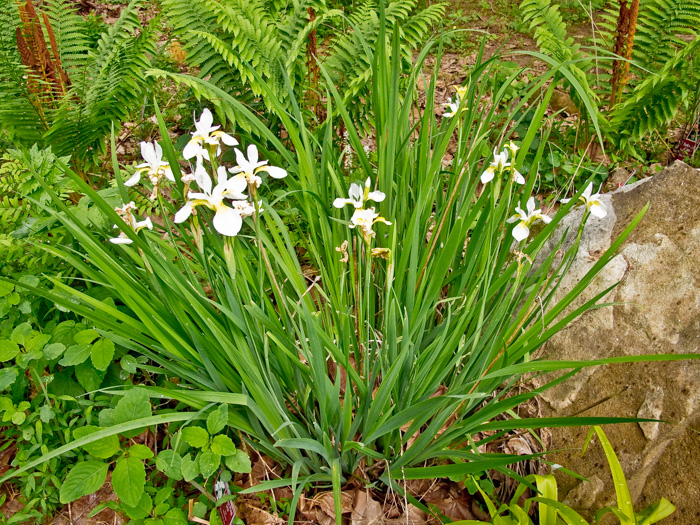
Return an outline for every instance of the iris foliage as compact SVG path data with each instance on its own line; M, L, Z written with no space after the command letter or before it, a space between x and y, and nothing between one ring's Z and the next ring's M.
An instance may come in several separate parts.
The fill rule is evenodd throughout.
M499 417L584 367L606 362L558 362L531 360L536 349L580 314L595 307L609 289L583 304L572 304L609 261L642 216L641 212L579 283L554 301L560 280L575 256L577 243L564 253L541 251L563 218L580 200L580 193L519 243L513 237L515 207L526 209L536 180L536 161L522 185L513 176L535 138L540 139L536 159L541 159L547 134L540 129L551 91L541 87L556 74L571 75L564 65L555 63L512 107L507 119L495 112L512 76L493 97L487 95L490 68L500 59L478 56L453 117L437 120L433 111L436 77L426 81L425 111L418 102L416 86L425 56L440 47L425 47L405 84L400 81L401 60L399 31L387 36L381 30L378 48L371 54L372 82L370 105L377 155L366 154L340 93L328 83L325 124L309 130L290 88L291 110L280 103L274 107L288 135L284 143L239 101L202 79L187 78L216 99L220 114L241 113L254 125L253 133L238 138L244 147L255 142L261 157L286 170L288 176L276 183L268 177L275 171L257 171L247 181L252 204L239 228L217 228L215 217L227 201L198 198L195 216L173 222L174 215L185 203L185 186L205 179L184 169L159 113L162 151L174 179L169 191L153 192L164 221L137 233L92 188L64 166L79 187L132 242L115 245L113 228L87 230L58 198L55 202L65 226L80 243L78 252L47 245L84 275L87 288L68 287L55 278L53 291L31 288L86 318L117 344L151 359L150 371L174 379L168 388L145 386L153 398L173 398L207 414L215 404L229 404L228 423L255 449L287 467L284 477L260 484L249 491L291 485L296 501L309 485L334 487L338 520L341 487L361 467L386 486L401 487L395 481L503 470L522 457L479 453L472 436L482 431L508 429L626 421L622 418L574 418L506 420ZM167 412L101 430L27 465L25 469L68 449L130 429L197 416ZM352 207L333 207L334 200L347 197L352 181L363 187L369 178L373 211L387 222L367 226ZM286 197L299 210L305 234L299 250L270 197L269 184L285 185ZM519 144L508 170L499 168L485 185L479 181L491 162L491 150L512 139ZM537 390L511 395L511 389L524 375L557 370L569 371ZM358 168L350 175L334 136L342 121ZM534 114L526 134L512 137L511 119L527 106ZM215 143L202 167L221 182ZM116 179L124 203L129 199L115 158ZM458 140L451 165L443 163L453 135ZM682 356L633 356L616 360L677 359Z

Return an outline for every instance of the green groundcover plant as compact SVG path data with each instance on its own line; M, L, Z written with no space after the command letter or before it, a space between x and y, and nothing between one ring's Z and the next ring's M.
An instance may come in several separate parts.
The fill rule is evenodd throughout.
M251 447L283 466L284 475L246 490L252 492L291 486L290 524L303 491L333 488L337 521L341 518L341 489L359 468L366 468L372 482L401 491L404 480L478 474L493 468L517 477L507 466L524 457L478 452L478 446L512 429L635 421L624 418L495 419L584 367L606 363L685 358L681 356L632 356L585 362L532 361L533 352L581 313L597 307L609 289L581 305L571 305L611 259L642 216L643 209L577 286L554 302L557 286L576 254L576 244L558 259L557 250L545 255L541 249L573 206L585 205L584 219L605 213L588 187L550 217L538 208L532 193L537 162L527 174L517 171L533 139L540 137L540 158L546 141L539 130L551 91L540 89L556 73L570 75L565 64L555 63L512 108L513 115L527 105L535 114L526 133L518 137L487 98L489 71L499 57L484 60L481 54L449 115L438 120L433 112L436 76L426 83L426 111L419 108L415 87L430 46L418 57L406 91L400 91L399 32L394 30L372 54L372 112L377 152L368 156L338 91L328 92L325 124L309 131L297 103L276 109L288 135L285 144L243 105L206 80L179 76L209 94L220 118L241 111L256 127L250 136L236 138L225 133L208 110L196 116L195 131L181 154L175 150L159 112L161 143L141 144L145 162L126 180L114 158L115 177L122 203L116 210L78 176L61 164L78 186L109 218L116 228L85 228L58 197L54 202L64 226L80 244L79 251L45 246L71 263L87 283L81 290L54 279L52 291L15 282L88 319L103 337L152 361L151 373L163 375L162 386L141 386L154 399L174 399L191 407L195 412L159 411L115 422L46 454L3 478L12 476L68 451L147 426L189 421L199 425L222 405L228 405L227 423ZM305 235L296 246L276 207L290 200L301 214ZM532 392L510 395L522 376L563 370L567 372ZM139 215L127 188L143 188L161 211L159 220ZM357 169L349 174L334 138L340 120L345 125ZM458 144L451 165L443 167L443 160L454 135ZM471 437L485 429L499 432L477 443ZM281 198L269 200L275 187L287 190Z
M567 505L558 501L558 487L554 475L531 475L526 477L516 490L509 503L499 505L490 498L472 477L471 483L483 498L490 517L490 521L466 520L454 522L454 525L533 525L531 510L535 503L539 505L539 525L588 525L592 523L599 523L606 514L613 514L621 524L632 525L651 525L660 521L675 512L675 506L664 498L650 505L638 513L634 512L628 485L622 468L611 444L601 427L595 425L589 432L583 449L584 454L595 432L604 450L615 486L616 505L602 508L595 512L592 522L586 521L582 516ZM527 490L536 487L538 495L524 499Z

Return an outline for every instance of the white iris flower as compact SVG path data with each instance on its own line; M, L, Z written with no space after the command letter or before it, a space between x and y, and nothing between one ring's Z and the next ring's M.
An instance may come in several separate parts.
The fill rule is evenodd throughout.
M140 143L141 154L145 162L138 165L136 171L131 178L127 180L124 184L130 187L136 185L140 180L143 173L147 175L152 184L153 188L150 198L152 200L156 198L161 180L165 177L174 183L174 176L168 162L163 161L163 154L161 146L155 141L153 143L143 142Z
M203 158L209 160L209 149L215 149L217 157L221 152L220 142L230 146L234 146L238 145L238 141L233 137L219 130L220 126L213 126L213 116L210 110L205 108L200 116L199 120L195 122L195 132L192 137L183 150L183 157L187 160L194 158L197 160L197 166L200 166Z
M484 185L493 180L496 174L507 170L511 172L512 181L518 184L524 185L526 181L522 174L517 170L511 162L508 163L509 151L514 162L517 150L521 148L510 141L499 154L496 147L493 152L495 158L481 176L481 181Z
M220 234L227 236L236 236L242 227L242 218L254 214L254 208L247 200L247 196L243 193L247 187L245 179L234 177L227 180L226 169L220 166L217 171L218 177L218 183L212 190L212 180L205 171L195 174L195 178L202 192L189 192L187 203L175 214L174 223L182 223L189 217L197 206L204 206L214 211L213 226Z
M442 104L443 107L447 108L447 111L444 111L442 115L443 117L448 118L454 117L459 111L460 106L466 94L467 88L463 86L456 87L457 92L454 98L454 101Z
M374 207L366 209L356 209L351 218L351 223L350 228L361 227L364 238L368 241L375 236L375 233L372 226L378 222L381 222L387 225L391 225L391 223L376 213Z
M238 178L247 182L245 183L256 188L260 186L262 180L257 174L261 172L267 172L272 178L280 179L287 176L287 172L283 168L267 165L269 161L259 161L259 154L256 146L252 144L247 147L247 157L238 149L235 150L237 164L238 165L228 170Z
M513 237L518 241L521 241L525 239L529 236L529 227L538 220L542 220L546 224L552 220L549 216L542 214L541 209L536 209L535 197L530 197L526 205L527 211L523 210L519 207L515 208L516 213L505 222L510 223L518 222L512 232Z
M363 208L365 203L370 200L378 203L383 201L387 195L380 191L370 191L371 183L371 178L366 178L364 190L360 184L354 183L351 184L349 190L349 198L345 199L341 198L336 198L333 203L333 206L337 208L341 208L347 204L351 204L357 209Z
M511 165L508 161L508 153L505 149L498 154L496 147L493 152L495 158L481 176L481 182L485 184L493 180L496 172L500 173L505 169Z
M591 214L598 218L603 218L607 216L607 212L600 201L600 194L598 193L591 195L593 189L593 185L591 182L586 188L580 198L583 204L585 204L588 210L590 210ZM564 205L572 199L562 199L561 201Z

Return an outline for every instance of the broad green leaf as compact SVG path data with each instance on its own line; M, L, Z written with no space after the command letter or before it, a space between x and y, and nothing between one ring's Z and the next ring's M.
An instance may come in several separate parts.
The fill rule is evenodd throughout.
M136 359L132 356L127 354L122 357L120 361L121 368L131 374L136 373L137 369L137 363Z
M152 512L152 515L157 518L161 516L163 514L168 510L170 509L170 505L166 503L155 504L154 502L154 508ZM162 520L156 520L161 524L159 525L163 525L163 524ZM154 525L156 524L151 524Z
M11 420L13 424L17 425L21 425L26 419L26 414L24 410L18 410L12 414Z
M75 321L63 321L57 325L52 334L52 341L55 343L61 343L67 346L73 343L73 333L75 329Z
M218 435L213 438L211 446L211 450L217 454L221 456L230 456L236 454L237 450L234 443L228 436L222 435Z
M189 426L181 430L182 438L188 443L192 446L196 448L201 448L205 446L209 441L209 435L206 430L200 427L193 426Z
M207 418L207 429L210 435L214 435L220 432L224 429L228 422L228 405L222 403L217 409L212 411Z
M152 412L150 400L147 391L141 388L136 387L129 390L126 393L118 402L112 414L112 424L118 424L134 420L151 416Z
M15 358L20 350L18 344L12 341L8 340L0 340L0 362L5 362Z
M38 286L40 282L40 278L34 275L28 274L26 275L22 275L18 280L20 283L27 284L31 286Z
M0 282L0 297L3 297L11 293L14 289L14 285L10 283L6 282Z
M108 464L103 462L93 461L86 461L77 464L69 471L60 489L60 502L64 504L74 501L85 495L91 494L100 489L105 482L108 470Z
M252 469L250 458L243 450L238 449L235 454L225 457L224 461L228 469L234 472L241 473L250 473Z
M132 445L129 449L128 453L130 457L134 457L140 459L149 459L154 457L154 453L148 446L141 444L135 444L137 445Z
M173 487L166 486L160 489L157 493L153 501L154 505L159 505L166 501L173 493Z
M50 360L56 359L61 356L64 352L66 348L64 344L60 343L52 343L47 345L43 349L43 354L45 359Z
M204 478L208 478L216 471L220 464L221 457L213 451L209 450L198 455L198 461L200 469L200 472Z
M0 391L2 391L14 383L18 375L18 370L15 366L10 368L6 368L0 369Z
M163 518L164 525L188 525L187 517L185 513L180 509L173 508L166 512Z
M16 326L13 330L10 339L14 342L20 345L24 345L26 340L32 332L31 323L25 322Z
M26 369L31 361L40 360L43 356L41 350L34 349L33 351L29 352L23 352L19 354L16 358L16 362L19 367L23 369Z
M74 366L83 363L90 355L90 346L87 344L74 344L67 348L63 357L59 362L62 366Z
M120 451L121 449L118 436L113 435L85 445L82 448L91 455L97 458L104 459L111 457ZM73 432L74 439L79 439L99 431L99 427L91 425L76 428Z
M115 349L113 341L109 339L103 338L94 343L91 349L91 359L93 364L98 370L105 371L112 361L114 355Z
M112 485L117 495L124 504L133 507L137 506L144 492L146 477L146 471L142 460L136 457L128 456L118 460L115 468L112 474Z
M181 467L183 478L186 482L190 482L199 475L200 471L198 456L196 456L193 460L191 455L188 453L182 457L181 463Z
M46 424L50 423L54 416L54 410L51 405L45 404L40 408L39 412L41 421Z
M83 330L79 332L74 335L74 343L82 345L86 345L91 343L99 337L99 333L93 329L86 329L88 330Z
M81 386L88 392L93 392L100 388L105 375L105 372L96 369L88 359L82 363L76 366L75 367L75 374Z
M37 332L28 336L25 341L25 351L29 353L32 352L40 352L52 337L50 334L44 334Z
M122 505L124 510L128 517L134 520L141 520L149 516L153 507L152 498L145 492L143 492L137 505L132 507L125 504Z
M173 480L177 480L182 479L181 458L179 454L167 448L159 453L156 458L156 465L157 469Z

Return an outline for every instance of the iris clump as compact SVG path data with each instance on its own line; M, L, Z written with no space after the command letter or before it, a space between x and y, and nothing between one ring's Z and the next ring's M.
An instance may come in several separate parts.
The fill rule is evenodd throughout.
M550 218L537 207L534 191L538 166L524 167L520 152L531 150L546 111L535 89L522 97L534 114L527 131L518 136L509 128L490 133L501 121L480 100L489 87L488 70L499 57L487 59L469 79L456 115L436 121L431 109L414 113L422 54L408 79L399 79L400 41L398 32L380 35L377 53L372 62L373 96L370 104L377 152L368 155L341 93L330 92L325 122L310 128L297 104L291 114L280 103L272 108L285 131L284 142L241 102L202 80L193 80L216 94L217 116L243 115L252 126L239 137L249 147L234 150L235 164L224 159L240 143L204 109L183 152L178 152L166 132L154 146L143 146L145 172L161 213L159 221L135 221L133 206L116 210L77 175L74 181L121 230L118 240L135 248L112 246L110 232L80 228L67 207L62 219L80 244L80 254L67 249L63 255L80 266L89 282L105 283L102 302L76 288L48 294L54 302L76 308L107 333L145 357L164 383L144 386L151 396L174 399L207 417L217 404L229 405L226 423L242 443L279 465L280 477L252 490L289 486L298 499L304 490L332 487L338 518L341 489L361 470L375 486L391 491L412 479L461 476L495 469L506 473L519 456L482 454L478 449L489 432L534 427L547 422L497 418L561 380L555 378L538 391L510 394L524 375L577 366L549 364L533 358L536 351L571 319L565 311L612 257L641 214L571 292L555 300L554 291L576 253L576 245L560 258L544 253L538 266L532 265L562 219L582 197L594 216L598 196L580 191ZM341 119L359 168L348 173L334 135ZM116 186L124 203L141 179L133 176L125 184L115 161ZM294 224L281 214L283 205L299 212ZM454 138L457 147L447 163L448 146ZM536 220L545 224L537 234L529 229ZM425 89L434 94L435 75Z

